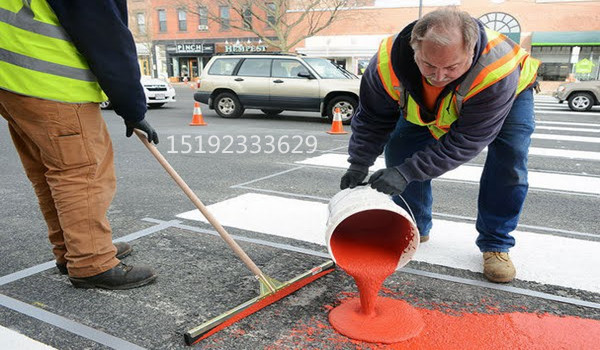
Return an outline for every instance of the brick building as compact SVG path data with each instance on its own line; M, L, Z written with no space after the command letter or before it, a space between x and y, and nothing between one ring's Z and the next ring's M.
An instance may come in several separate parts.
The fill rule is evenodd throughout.
M579 79L598 79L600 64L600 1L567 0L366 0L362 6L345 9L333 24L315 36L305 39L294 48L296 52L312 56L327 57L359 75L375 52L381 39L397 32L418 17L441 6L454 5L480 19L491 28L507 34L543 62L539 72L541 80L562 81L571 73L575 73ZM210 57L218 52L233 51L270 51L275 49L264 44L252 33L221 25L209 19L207 10L239 23L244 18L232 10L213 1L129 0L130 14L130 27L136 38L139 50L149 53L139 59L156 75L169 77L173 80L184 77L191 79L196 78ZM254 24L256 30L269 37L273 34L267 26ZM300 16L302 9L291 9L287 15ZM257 16L267 16L263 13L257 12Z

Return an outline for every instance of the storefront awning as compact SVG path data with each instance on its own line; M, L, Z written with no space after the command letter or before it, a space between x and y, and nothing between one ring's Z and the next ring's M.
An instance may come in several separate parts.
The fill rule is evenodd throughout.
M600 46L600 31L575 31L571 32L533 32L531 46Z

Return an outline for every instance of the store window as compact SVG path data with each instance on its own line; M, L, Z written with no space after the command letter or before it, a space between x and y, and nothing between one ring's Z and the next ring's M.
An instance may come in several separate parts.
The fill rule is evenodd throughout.
M178 12L178 25L179 31L187 31L187 14L185 10L184 9L180 9L176 12Z
M221 30L226 30L230 29L230 11L229 6L220 6L219 9L220 16Z
M159 9L158 11L159 31L160 32L166 32L167 30L167 21L166 10L162 9Z

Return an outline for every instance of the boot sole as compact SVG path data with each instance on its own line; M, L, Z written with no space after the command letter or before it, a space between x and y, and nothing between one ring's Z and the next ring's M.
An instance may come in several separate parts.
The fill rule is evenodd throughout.
M158 277L155 275L142 280L125 284L119 285L108 285L100 283L94 283L83 279L73 278L69 278L72 284L76 288L87 289L98 288L110 290L120 290L131 289L143 286L152 282Z

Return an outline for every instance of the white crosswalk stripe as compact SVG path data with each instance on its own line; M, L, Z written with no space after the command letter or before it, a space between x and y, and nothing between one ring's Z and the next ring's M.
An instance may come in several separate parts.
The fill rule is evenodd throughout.
M549 190L563 191L596 194L600 194L600 178L595 177L572 175L549 173L530 171L529 178L530 188L535 188ZM448 172L441 176L440 179L471 182L478 182L481 176L482 167L469 165L463 165L455 169ZM306 159L295 163L306 165L311 165L338 168L348 168L347 155L341 154L324 154L319 156ZM385 161L380 156L370 170L374 171L385 168Z
M0 325L0 336L1 344L0 348L4 349L35 350L57 350L50 346L41 343L37 341L27 337L17 332L7 328Z
M600 275L595 270L600 264L600 242L593 242L521 231L512 232L519 243L510 252L517 269L519 279L585 290L600 293ZM248 193L208 206L209 210L223 225L261 233L324 245L326 224L328 213L327 204L316 202L255 193ZM478 272L482 271L481 254L474 243L477 233L473 224L434 219L430 241L420 246L413 260ZM207 221L197 209L176 215L177 217L190 220Z

